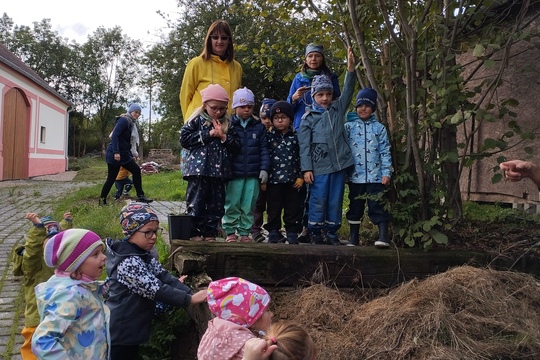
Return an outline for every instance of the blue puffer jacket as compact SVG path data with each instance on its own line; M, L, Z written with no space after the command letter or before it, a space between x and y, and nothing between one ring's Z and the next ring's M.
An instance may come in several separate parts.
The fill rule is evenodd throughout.
M379 122L373 113L369 119L364 121L358 116L356 112L347 113L345 128L354 161L354 165L348 172L349 182L360 184L369 183L381 183L383 176L391 177L392 172L391 153L391 147L385 126Z
M322 112L318 109L309 107L301 123L298 133L298 137L300 144L300 153L301 169L303 172L312 171L314 175L323 175L333 173L347 168L353 164L351 153L344 131L344 120L347 109L351 101L353 95L355 79L354 73L347 72L345 78L345 83L341 97L333 102L328 109Z
M264 125L259 121L251 117L248 121L245 127L242 125L241 120L238 116L232 115L231 119L232 129L239 138L241 145L241 149L232 159L233 178L244 178L253 177L258 178L261 170L269 172L270 168L269 151L267 141L267 131Z
M303 76L301 72L298 72L292 82L287 100L293 107L294 113L294 117L293 126L296 131L298 131L303 116L306 110L306 106L312 105L311 91L307 91L302 98L293 103L291 98L297 89L303 86L311 86L311 80ZM334 100L341 96L338 77L333 73L330 75L333 86L333 98Z
M268 140L270 151L270 156L271 168L268 182L271 184L293 183L298 178L302 177L300 169L299 148L298 138L293 128L291 126L288 131L284 134L274 129L268 133Z

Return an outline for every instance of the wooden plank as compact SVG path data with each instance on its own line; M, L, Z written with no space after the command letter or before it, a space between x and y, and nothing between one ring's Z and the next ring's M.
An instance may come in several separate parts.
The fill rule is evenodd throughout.
M494 260L494 256L486 253L463 251L423 251L416 249L394 249L382 250L371 247L357 247L314 245L305 245L293 246L285 244L233 243L212 243L172 240L172 250L176 252L173 257L173 264L180 273L193 274L205 272L213 279L235 276L243 277L261 285L287 287L311 283L326 283L341 287L387 287L416 278L421 278L448 270L449 268L466 264L478 266L485 266L491 263L494 268L509 269L515 261L501 257ZM517 270L540 275L538 262L529 261L524 257L518 264Z

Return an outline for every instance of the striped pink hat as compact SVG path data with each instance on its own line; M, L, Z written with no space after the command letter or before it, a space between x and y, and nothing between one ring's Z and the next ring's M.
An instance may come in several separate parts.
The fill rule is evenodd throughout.
M45 246L44 253L44 258L47 266L67 272L73 272L83 263L98 246L103 245L103 242L97 234L89 230L83 229L70 229L59 233L49 239Z

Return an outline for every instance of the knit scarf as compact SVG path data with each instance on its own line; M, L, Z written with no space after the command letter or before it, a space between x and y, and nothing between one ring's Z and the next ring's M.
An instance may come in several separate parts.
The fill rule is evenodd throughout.
M321 73L321 71L319 70L315 70L309 69L305 71L303 71L302 70L301 75L304 79L308 79L311 83L311 81L315 75L320 75Z

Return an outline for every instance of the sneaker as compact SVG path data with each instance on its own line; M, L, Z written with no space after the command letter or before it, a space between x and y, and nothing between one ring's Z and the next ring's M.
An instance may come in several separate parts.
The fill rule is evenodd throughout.
M316 235L312 237L312 240L313 244L320 245L326 245L326 242L322 234L318 235Z
M141 195L137 197L137 201L139 202L143 202L149 204L147 203L151 203L155 200L151 199L150 199L144 196L145 195Z
M114 200L115 201L119 201L120 199L120 197L116 197L115 195Z
M225 241L230 243L232 242L236 242L237 240L237 238L235 234L234 233L232 234L227 235L227 236Z
M247 235L242 235L244 236L241 236L239 241L243 243L250 243L254 241Z
M129 196L129 192L125 191L123 192L123 196L128 197Z
M266 240L265 236L261 233L257 233L252 235L254 242L260 243L265 241Z
M380 249L389 248L390 246L391 245L387 242L382 241L378 240L374 243L374 245L375 247Z
M350 242L346 244L346 246L353 247L358 246L355 244Z
M308 228L304 228L300 234L297 239L299 243L311 243L311 237L309 231L306 229Z
M343 244L339 239L337 236L327 236L327 244L330 245L343 245Z

